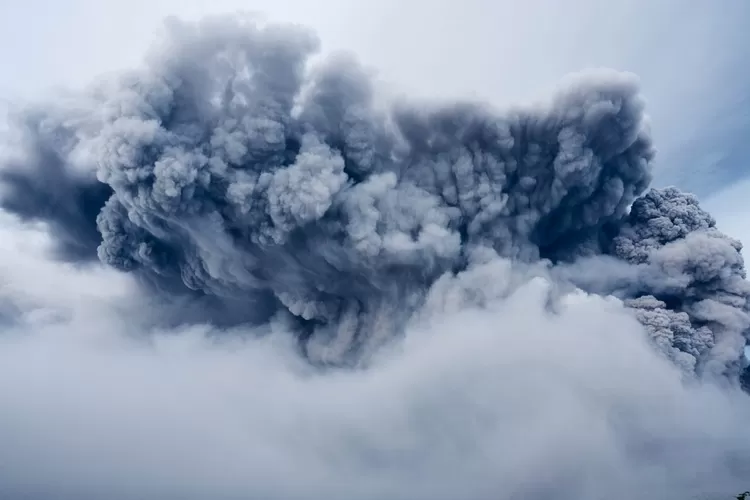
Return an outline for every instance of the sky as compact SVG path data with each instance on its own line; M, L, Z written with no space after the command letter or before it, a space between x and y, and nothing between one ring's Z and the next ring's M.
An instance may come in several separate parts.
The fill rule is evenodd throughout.
M103 265L53 262L48 255L53 241L39 226L21 226L16 219L0 212L0 324L21 310L22 321L7 324L0 342L0 494L25 493L30 500L112 500L369 499L546 498L557 492L562 499L728 497L742 490L750 473L750 400L734 388L684 381L682 373L648 344L641 325L615 300L577 291L556 302L556 278L543 269L516 267L504 259L491 259L434 285L408 328L404 342L377 354L369 370L320 373L301 361L289 336L255 336L256 330L196 324L175 329L152 325L161 313L184 310L184 304L156 302L128 276ZM675 184L698 193L725 233L750 243L750 151L744 138L750 133L750 43L745 43L750 4L742 0L715 2L640 0L614 3L595 0L318 0L201 1L155 0L0 1L0 108L47 99L64 89L81 89L103 74L137 66L159 34L165 15L192 19L239 10L261 11L274 21L294 21L315 28L326 51L350 50L372 70L385 97L480 100L501 108L542 100L571 71L604 66L638 75L657 148L655 185ZM275 333L276 323L262 326Z
M137 65L168 15L191 19L238 10L263 12L272 20L302 23L316 29L326 51L349 50L374 69L383 83L382 88L418 96L474 98L505 106L543 97L565 74L589 67L605 66L636 73L640 77L659 150L657 183L676 183L705 197L744 175L743 158L748 154L745 138L750 127L750 114L746 88L750 82L750 44L746 42L746 25L750 15L750 5L743 0L715 2L685 2L678 0L636 0L624 2L533 0L521 2L505 0L365 0L354 2L343 0L207 1L145 0L100 2L95 0L32 0L2 2L0 9L0 64L7 69L0 77L0 96L6 100L36 95L51 87L81 87L102 73Z

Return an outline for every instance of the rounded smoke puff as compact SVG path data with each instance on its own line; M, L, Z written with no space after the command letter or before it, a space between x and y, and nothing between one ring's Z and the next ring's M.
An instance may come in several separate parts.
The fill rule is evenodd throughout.
M356 363L398 332L420 306L438 278L467 269L476 259L509 258L525 265L544 260L554 267L604 255L619 261L592 291L619 294L652 336L656 346L686 370L737 377L744 366L742 351L749 325L748 289L738 243L722 235L694 198L673 189L648 191L654 152L635 76L603 69L569 76L548 104L502 113L472 102L426 106L402 104L385 113L376 109L370 79L351 57L335 56L309 68L319 42L309 32L295 27L263 24L249 19L223 18L191 23L173 23L167 43L140 69L80 97L80 102L18 113L21 151L1 168L2 207L27 219L48 222L63 258L75 260L99 259L119 269L137 274L155 291L193 295L205 306L205 320L232 322L285 321L298 333L304 350L314 362Z
M713 218L699 207L695 197L672 188L652 191L636 201L612 243L612 254L632 264L648 264L650 273L656 274L660 278L641 283L643 298L627 303L638 311L637 315L656 338L674 337L664 349L681 358L681 366L694 366L713 375L729 375L736 378L744 367L743 351L750 326L750 283L746 279L740 243L717 231ZM657 290L649 283L666 283L674 284L667 289Z

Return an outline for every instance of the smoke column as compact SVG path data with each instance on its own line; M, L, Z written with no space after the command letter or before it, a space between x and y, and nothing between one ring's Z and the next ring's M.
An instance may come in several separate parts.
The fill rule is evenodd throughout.
M580 362L567 376L593 380L611 363L612 404L622 410L616 426L634 445L616 460L628 461L627 476L602 472L608 482L576 481L575 471L563 471L543 485L519 484L512 495L504 484L487 485L484 463L463 471L477 481L475 489L422 486L401 496L376 482L316 491L257 490L248 498L354 498L368 484L375 498L517 498L541 498L554 491L563 498L601 498L608 483L619 489L610 497L666 498L709 483L734 486L748 468L748 434L716 437L700 460L660 479L645 457L672 463L681 448L697 450L703 445L666 432L671 418L711 400L733 430L748 404L736 390L748 363L743 354L750 329L750 292L738 241L722 234L694 196L673 188L649 189L655 152L635 74L595 69L566 77L550 100L531 107L499 111L481 103L426 103L403 101L382 107L366 70L348 54L317 58L318 40L304 29L235 16L188 23L171 20L166 38L139 69L96 84L87 91L14 111L0 166L0 206L23 222L43 224L57 260L84 269L100 262L137 280L140 329L191 332L207 327L212 338L289 339L297 353L293 365L324 377L359 377L364 394L389 398L377 384L379 374L398 383L399 367L382 368L383 359L418 359L420 352L448 370L443 345L426 333L468 328L465 339L450 347L498 376L497 363L514 364L510 353L481 353L485 341L503 352L502 341L489 336L495 316L536 346L522 355L531 365L515 373L522 388L529 373L552 380ZM640 363L655 367L642 376L655 386L650 405L671 393L649 441L627 415L645 412L645 402L615 380ZM424 475L441 469L451 442L435 435L432 458L381 451L367 463L398 485L398 462L411 459L424 465ZM533 365L534 352L558 349L564 340L540 336L535 329L555 331L577 314L584 319L577 345L544 366ZM0 320L11 332L29 328L16 300L0 301ZM510 474L501 442L494 442L489 463ZM265 373L298 392L306 390L275 365ZM582 357L595 352L607 338L612 344L595 367ZM716 480L694 475L702 463L717 464ZM467 403L481 423L459 425L492 426L492 415ZM684 433L698 436L705 423L688 415ZM326 429L326 409L316 408L309 418ZM259 363L258 374L271 362L256 354L245 362ZM159 372L151 359L139 364L146 374ZM337 390L346 395L352 379L343 379ZM4 348L24 357L24 344ZM387 437L371 435L354 447ZM550 457L565 444L550 442ZM614 337L591 333L615 329ZM447 391L457 379L439 382ZM313 462L308 473L324 475ZM417 398L420 389L400 388ZM66 318L67 329L80 323Z

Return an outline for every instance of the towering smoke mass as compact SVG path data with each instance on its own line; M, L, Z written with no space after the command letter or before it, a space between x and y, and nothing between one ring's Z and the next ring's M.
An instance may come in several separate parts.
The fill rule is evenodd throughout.
M347 55L310 63L319 43L311 33L296 27L263 24L247 19L172 23L167 40L141 70L98 85L86 94L15 113L15 150L2 166L2 207L26 219L46 222L57 243L57 255L70 261L100 260L114 268L138 275L152 292L191 295L202 310L196 320L228 324L269 322L295 331L305 355L314 362L348 364L366 361L382 344L400 333L439 276L462 272L489 255L542 266L573 265L572 280L585 289L620 296L650 332L657 347L687 371L737 377L742 370L750 291L744 272L739 243L721 234L694 198L673 188L648 191L654 152L635 76L611 71L591 71L569 77L548 104L501 113L476 103L402 104L380 110L367 72ZM617 273L591 264L604 256L617 260ZM597 268L593 282L585 275Z

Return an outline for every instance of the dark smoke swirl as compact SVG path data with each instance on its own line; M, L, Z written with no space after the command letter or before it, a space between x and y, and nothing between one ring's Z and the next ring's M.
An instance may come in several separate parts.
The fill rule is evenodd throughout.
M340 363L360 359L399 331L438 277L467 268L478 253L487 252L528 264L546 259L552 267L610 257L634 271L624 281L605 272L598 278L597 292L620 294L651 334L657 347L686 370L738 376L745 364L742 352L748 327L748 290L738 243L722 235L694 198L673 189L647 191L654 153L635 76L601 69L569 77L547 104L501 113L478 103L404 104L385 110L376 107L374 90L364 70L348 56L335 56L310 65L319 43L307 30L233 18L171 25L169 41L141 69L94 88L74 102L60 102L16 113L15 130L20 145L2 167L2 207L26 219L47 222L63 259L82 261L96 259L139 276L162 293L195 295L203 308L198 319L227 323L281 321L298 332L307 356L317 362ZM580 266L574 281L585 282L585 266Z

